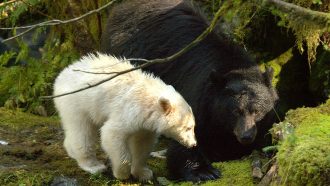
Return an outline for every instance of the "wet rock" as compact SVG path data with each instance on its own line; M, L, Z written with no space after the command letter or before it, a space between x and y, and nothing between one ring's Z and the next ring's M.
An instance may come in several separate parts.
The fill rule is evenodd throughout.
M37 106L34 110L34 113L41 116L47 117L48 115L46 110L45 107L40 105L41 106Z
M150 155L155 158L164 159L166 159L166 155L165 157L167 150L168 149L164 149L164 150L157 151L155 152L151 152Z
M166 186L171 184L171 183L167 178L163 177L157 177L157 179L158 183L162 186Z
M58 177L55 177L51 184L49 185L52 186L78 186L77 180L75 179L62 176Z
M1 140L0 141L0 145L8 145L9 143L7 141Z

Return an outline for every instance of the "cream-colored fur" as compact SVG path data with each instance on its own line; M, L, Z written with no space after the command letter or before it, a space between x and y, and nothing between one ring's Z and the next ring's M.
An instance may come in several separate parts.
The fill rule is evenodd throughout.
M107 167L97 159L95 153L95 144L98 140L98 131L100 130L102 148L107 154L111 161L114 176L119 179L127 179L131 174L135 177L142 181L147 180L152 178L152 171L146 167L146 161L158 136L163 134L176 140L188 147L196 145L194 133L194 118L190 107L178 92L176 92L173 87L165 84L158 78L144 72L137 70L119 76L107 82L95 87L73 94L54 99L55 105L59 112L65 134L64 146L70 157L74 158L82 169L91 173L101 172ZM57 78L54 85L54 95L70 92L100 81L114 75L112 74L91 74L74 70L97 72L116 72L132 68L133 66L128 61L110 56L101 54L84 56L81 60L71 65L62 71Z

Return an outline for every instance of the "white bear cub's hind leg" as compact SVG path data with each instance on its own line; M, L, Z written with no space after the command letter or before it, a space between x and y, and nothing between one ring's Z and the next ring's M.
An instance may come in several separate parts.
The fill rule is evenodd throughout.
M106 166L98 160L97 160L95 152L95 147L97 136L97 128L90 123L89 119L84 116L77 114L78 113L72 114L66 113L67 117L63 116L61 117L65 134L64 146L69 156L75 159L80 167L84 170L89 172L93 174L97 173L102 172L106 169Z
M132 158L131 174L140 181L144 181L151 180L153 177L153 172L147 167L146 166L146 162L153 147L156 142L157 136L154 132L152 132L144 130L145 131L138 132L129 138L129 141L128 141L131 154Z

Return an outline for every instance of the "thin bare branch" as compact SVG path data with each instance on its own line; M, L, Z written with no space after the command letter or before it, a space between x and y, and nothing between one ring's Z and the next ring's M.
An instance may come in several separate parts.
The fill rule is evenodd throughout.
M19 37L29 32L34 29L33 27L28 29L27 29L24 31L16 35L3 40L1 41L4 42L5 42Z
M147 62L150 60L139 58L130 58L125 60L130 61L140 61Z
M217 12L214 17L209 26L205 31L196 38L189 44L185 47L176 53L170 56L165 58L149 60L141 59L133 59L136 60L145 61L145 63L137 66L133 68L118 72L116 74L98 82L76 90L74 91L69 92L61 94L50 96L43 96L39 98L44 99L51 99L68 95L72 94L95 87L117 77L117 76L134 71L138 69L144 68L154 64L160 63L164 63L175 60L176 59L194 47L205 38L208 34L212 32L217 22L220 18L220 17L226 9L230 6L231 6L231 2L225 5L227 6L222 6ZM109 72L112 73L114 72Z
M32 30L36 28L42 27L45 26L53 26L62 24L66 24L78 21L88 16L101 11L104 9L109 7L119 0L113 0L108 3L98 8L88 12L87 13L75 18L67 20L60 20L56 19L50 20L43 22L31 25L16 27L0 28L0 30L4 30L23 29L28 29L17 36L14 36L10 38L4 39L3 42L5 42L23 35Z
M120 72L98 72L86 71L78 69L73 69L73 71L86 73L91 74L107 74L105 75L116 74Z

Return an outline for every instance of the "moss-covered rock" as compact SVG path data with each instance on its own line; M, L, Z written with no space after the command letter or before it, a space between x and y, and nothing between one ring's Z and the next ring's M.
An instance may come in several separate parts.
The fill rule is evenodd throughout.
M277 155L277 159L279 167L279 175L281 178L281 183L284 185L330 185L330 99L327 103L315 108L301 108L289 111L284 122L279 124L283 126L291 125L295 128L293 131L288 133L280 143Z

